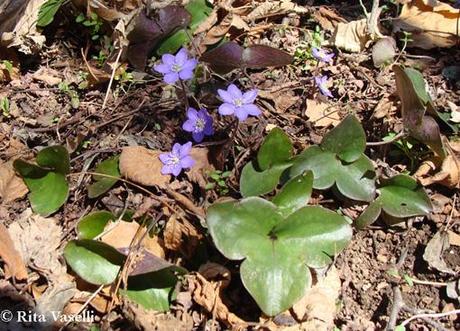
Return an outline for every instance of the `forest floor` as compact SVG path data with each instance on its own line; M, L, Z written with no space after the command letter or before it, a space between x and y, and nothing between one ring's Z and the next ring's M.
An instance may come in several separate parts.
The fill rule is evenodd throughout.
M243 166L254 157L266 134L274 127L284 129L298 152L320 142L325 133L351 112L362 122L368 142L379 142L402 131L401 106L391 65L375 68L372 58L372 45L354 54L326 44L338 23L363 19L365 14L358 1L298 1L295 9L267 11L256 19L247 20L248 30L239 30L237 24L224 32L241 45L262 43L294 55L294 64L276 68L235 70L224 75L203 75L195 81L195 94L186 96L192 105L205 104L214 119L216 133L197 146L206 150L206 156L198 156L200 165L208 170L183 173L162 187L120 181L104 194L90 199L86 188L92 181L91 171L102 161L120 154L126 146L142 146L154 151L169 152L175 142L190 141L190 135L181 129L185 115L182 88L165 84L161 76L150 68L158 60L149 60L145 71L135 70L123 56L117 61L111 37L115 22L101 21L100 32L75 21L79 11L71 4L66 4L43 31L47 41L39 51L27 56L13 48L0 48L0 119L0 194L4 197L0 209L0 221L9 231L9 236L19 252L29 251L29 257L22 256L27 272L27 280L12 276L10 267L0 259L0 310L60 310L73 314L87 307L96 315L94 323L69 323L65 328L79 330L181 330L268 329L309 330L335 327L341 330L381 330L421 313L429 314L405 325L408 330L460 329L460 315L428 316L459 309L460 225L458 182L450 185L435 181L423 183L434 209L427 216L413 217L389 228L381 219L362 230L355 230L351 241L333 262L341 282L331 324L308 327L294 314L287 312L270 319L263 314L239 279L239 261L229 261L216 250L205 224L206 209L220 197L240 198L239 179ZM156 246L164 260L187 269L189 273L176 287L176 297L167 313L152 312L115 294L109 285L103 288L85 282L74 273L62 256L64 247L77 236L77 225L84 216L95 210L106 210L116 215L131 210L155 220ZM15 196L10 162L17 159L32 160L40 149L54 145L64 145L70 154L69 197L60 209L48 217L56 221L49 227L32 212L25 188ZM459 46L422 49L406 44L399 34L392 34L391 21L398 16L403 5L385 1L386 8L380 16L382 33L396 38L396 53L391 62L419 69L429 86L435 109L442 113L458 112L460 105L459 82L446 79L445 67L458 66L460 58ZM432 154L426 146L412 140L367 146L365 154L373 161L378 174L389 175L403 172L413 176ZM249 118L234 129L233 121L217 114L218 100L215 96L216 89L225 87L228 82L235 82L244 89L257 88L259 93L256 103L262 111L262 116ZM339 210L353 220L365 209L362 203L338 200L331 191L315 191L311 203ZM427 245L437 233L447 233L448 237L434 253L444 268L444 273L424 259ZM452 143L454 154L458 155L458 120L448 123L438 120L442 134ZM318 63L311 56L311 43L322 39L324 49L335 54L332 63ZM333 98L320 95L313 79L320 72L328 75ZM40 323L21 323L0 321L0 330L19 330L40 329ZM247 14L264 3L247 1ZM109 63L119 66L113 84L109 85L112 69ZM58 275L48 269L55 263L64 270ZM190 54L198 57L199 47L188 47ZM57 283L72 287L71 295ZM458 296L447 295L448 284ZM225 26L221 11L218 25ZM371 1L365 1L365 5L371 13ZM5 67L6 60L13 65L13 69ZM117 235L122 237L127 229L121 229Z

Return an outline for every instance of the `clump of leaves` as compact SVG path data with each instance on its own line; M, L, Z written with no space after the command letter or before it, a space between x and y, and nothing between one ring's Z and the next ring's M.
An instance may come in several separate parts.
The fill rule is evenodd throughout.
M393 65L393 71L395 72L397 91L402 103L402 110L401 110L404 126L410 136L430 147L438 156L444 158L446 155L442 141L438 124L433 117L425 114L427 110L430 115L437 116L430 96L426 90L426 84L421 73L415 69L409 68L403 68L399 65Z
M391 225L402 222L405 218L417 216L423 216L432 211L432 207L430 199L422 187L410 176L400 174L382 181L380 188L378 189L379 195L377 199L370 203L366 210L360 215L355 224L359 230L375 222L382 212L383 214L383 220L389 225Z
M77 227L78 240L69 241L64 250L64 256L68 264L77 275L89 283L97 285L110 284L115 281L126 261L128 249L117 249L103 242L94 239L102 234L108 223L119 218L107 211L95 211L82 218ZM183 268L175 266L143 249L141 259L127 275L127 287L119 292L124 296L148 309L159 311L167 311L175 295L175 287L179 276L187 272Z
M55 212L64 204L68 197L69 187L65 176L70 172L70 161L69 154L65 147L61 146L52 146L43 149L37 154L36 159L37 164L33 164L20 159L14 160L14 167L18 173L22 176L26 184L30 191L29 198L33 211L45 217L50 215Z
M228 194L229 190L229 189L226 182L227 178L231 175L231 171L224 171L216 170L212 172L209 175L210 182L208 182L205 188L207 190L216 190L219 195L223 195Z
M265 314L273 316L289 308L303 296L312 283L312 276L308 268L323 268L332 262L333 256L341 251L351 239L352 229L343 216L319 206L307 206L312 191L313 175L310 170L293 178L285 184L281 191L270 201L257 197L245 198L241 200L214 204L208 209L207 220L208 228L218 250L230 260L243 260L240 271L243 284Z
M93 40L98 40L100 37L100 31L103 25L103 21L101 19L95 12L91 12L88 17L85 14L81 13L76 17L76 22L81 24L89 29L92 41Z

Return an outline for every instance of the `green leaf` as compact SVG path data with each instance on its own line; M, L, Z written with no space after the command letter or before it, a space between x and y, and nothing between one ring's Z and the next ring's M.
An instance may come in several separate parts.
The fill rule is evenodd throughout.
M340 159L346 162L354 162L364 153L366 145L366 139L364 130L360 122L355 116L350 114L334 128L325 135L320 145L323 150L337 154Z
M278 211L285 217L291 214L297 210L307 205L312 193L313 178L313 174L311 171L307 171L302 174L291 179L285 184L280 192L273 198L272 202L278 207Z
M237 202L229 202L213 204L208 210L207 215L207 223L211 234L218 249L229 259L238 260L242 259L253 252L258 250L263 243L269 238L270 232L276 224L282 221L281 215L277 213L277 207L272 203L259 197L250 197Z
M70 159L69 154L66 148L57 144L56 146L51 146L43 149L37 154L36 161L38 165L49 170L55 171L64 175L70 173Z
M85 240L74 240L69 242L64 249L64 256L68 264L79 277L92 284L99 285L112 283L116 278L120 269L124 262L125 258L123 255L114 248L104 243L97 241L83 239Z
M56 13L64 2L66 0L48 0L41 6L38 15L37 26L42 27L44 27L50 24L53 20Z
M369 205L363 212L356 220L355 225L357 229L363 229L367 226L375 222L378 218L381 212L381 204L379 200L380 199L377 199L369 204Z
M341 164L337 169L336 176L336 185L341 194L351 199L361 201L372 201L375 196L375 178L376 176L372 162L363 153L361 157L354 162L349 164Z
M127 290L120 289L120 293L136 303L149 310L154 310L160 312L165 312L169 310L171 300L174 300L175 296L175 286L177 282L177 278L171 269L164 269L154 272L137 276L128 277L128 286Z
M389 185L379 188L380 194L379 201L381 202L382 208L388 215L399 218L403 218L430 214L432 210L431 202L428 196L422 187L416 184L416 182L410 176L402 175L397 175L386 183Z
M280 212L275 204L258 197L250 197L242 200L215 204L209 208L207 218L208 228L218 250L228 258L236 260L245 259L241 265L240 273L244 285L265 314L273 316L289 308L304 295L311 282L310 272L304 265L317 268L324 267L332 261L332 256L340 252L350 241L352 233L352 229L343 216L318 206L307 206L299 209L286 218L282 217Z
M311 285L311 274L307 267L299 262L298 256L292 254L289 250L290 247L281 243L276 242L271 245L266 245L242 262L240 269L241 278L244 286L252 296L265 314L270 316L274 316L292 307L294 303L300 300Z
M310 147L295 158L293 165L289 171L289 175L291 178L299 175L306 171L311 170L314 176L313 187L317 189L327 189L334 185L335 179L335 175L340 164L340 162L334 153L322 151L320 147L315 145Z
M15 160L13 164L15 168L23 178L30 191L29 198L33 211L45 217L50 215L58 210L65 202L68 196L68 184L63 174L49 171L37 166L26 162L22 160Z
M290 167L290 164L282 164L276 165L264 171L258 172L254 167L253 161L245 165L242 171L240 179L240 189L242 197L256 196L265 194L270 192L274 190L278 184L282 174L286 169Z
M291 214L288 218L273 229L273 235L285 244L290 246L292 255L297 251L304 256L306 264L313 268L321 268L326 266L333 261L332 257L346 247L352 236L352 229L344 217L328 209L318 206L307 206Z
M406 330L405 326L401 325L397 325L399 326L396 326L395 331L406 331Z
M103 194L116 184L121 175L119 171L119 156L115 156L107 159L98 164L94 172L111 176L116 178L101 176L94 175L93 178L96 182L88 186L88 194L89 198L95 198Z
M117 219L111 212L105 211L95 211L83 217L80 221L77 226L77 233L79 239L92 239L102 233L104 229L108 222L112 220L113 221Z
M275 165L285 163L292 157L293 149L292 143L290 139L286 133L279 128L273 128L270 132L266 137L259 150L257 156L257 163L260 170L266 170L271 167Z

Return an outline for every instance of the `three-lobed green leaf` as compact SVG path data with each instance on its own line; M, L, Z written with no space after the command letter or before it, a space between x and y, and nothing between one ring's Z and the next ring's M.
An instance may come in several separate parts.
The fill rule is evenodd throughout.
M300 204L295 203L296 207L290 206L282 211L273 203L258 197L251 197L242 200L215 204L208 209L207 224L216 246L227 258L236 260L245 259L242 263L240 271L243 283L265 314L273 316L289 308L304 295L311 282L311 275L305 266L316 267L324 267L332 261L332 256L340 252L347 244L351 238L352 231L350 226L342 216L318 206L306 206L298 208ZM298 187L291 187L296 181L287 184L286 190L281 191L283 195L296 191ZM273 199L278 203L287 201L286 197ZM311 174L306 173L304 181L311 180ZM308 193L302 192L303 197L308 197ZM288 209L296 211L289 214Z

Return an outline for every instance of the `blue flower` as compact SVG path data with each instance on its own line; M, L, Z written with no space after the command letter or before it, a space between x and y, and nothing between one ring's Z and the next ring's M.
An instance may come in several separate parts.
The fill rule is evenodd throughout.
M205 109L201 109L198 111L195 109L190 107L187 111L187 120L183 124L182 128L186 131L191 132L194 140L198 143L203 140L205 135L208 136L213 134L212 118Z
M331 63L334 56L334 53L328 53L324 50L320 48L312 48L312 54L315 59L319 61L322 61L327 63Z
M193 72L198 62L196 59L189 59L185 48L181 48L175 56L171 54L164 54L162 57L162 63L154 66L154 70L164 75L164 81L168 84L173 84L180 79L185 80L191 79L193 76Z
M174 145L171 152L167 153L163 153L159 155L160 160L164 165L162 168L161 172L163 175L172 174L175 176L179 175L183 169L191 168L195 164L195 160L189 155L191 151L192 146L192 142L188 142L183 145L176 143Z
M218 89L218 93L221 98L224 102L218 109L219 114L224 115L234 115L241 121L246 120L249 115L254 116L259 116L261 113L260 109L254 104L258 92L255 88L244 93L236 86L232 84L228 86L227 90Z
M329 89L328 89L326 85L327 83L328 77L324 75L325 76L321 76L315 77L315 82L321 93L326 96L332 98L333 96Z

